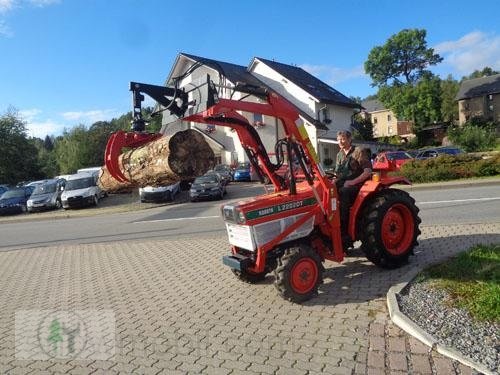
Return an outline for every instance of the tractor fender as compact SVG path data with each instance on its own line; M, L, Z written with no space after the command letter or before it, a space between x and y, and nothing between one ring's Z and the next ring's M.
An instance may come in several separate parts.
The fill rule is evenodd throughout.
M394 177L386 177L379 181L371 180L366 181L361 188L353 205L350 209L348 232L350 237L354 240L356 239L356 220L365 202L373 195L380 190L385 189L395 184L410 185L412 184L407 178L399 176Z

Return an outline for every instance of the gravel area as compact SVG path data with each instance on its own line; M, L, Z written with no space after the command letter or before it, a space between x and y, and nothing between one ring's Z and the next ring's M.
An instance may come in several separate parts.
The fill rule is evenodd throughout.
M500 361L500 324L474 321L465 310L450 307L445 303L448 298L447 291L432 288L428 282L411 282L397 295L400 311L425 331L430 334L442 345L455 349L474 362L482 365L494 373L498 373Z

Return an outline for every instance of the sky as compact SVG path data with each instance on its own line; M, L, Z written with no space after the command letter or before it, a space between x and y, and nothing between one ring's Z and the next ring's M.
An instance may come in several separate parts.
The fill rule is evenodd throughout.
M47 135L57 136L77 125L91 126L94 122L118 117L131 110L132 104L129 81L163 85L178 54L182 52L245 66L256 56L299 66L348 96L365 97L376 92L362 67L371 49L382 45L393 35L404 29L417 28L427 30L427 44L445 59L431 70L443 78L450 74L457 79L488 66L500 71L500 0L483 0L478 3L462 0L447 1L425 0L316 0L303 1L285 0L213 0L209 1L139 0L0 0L0 116L14 109L27 124L29 136L43 138Z

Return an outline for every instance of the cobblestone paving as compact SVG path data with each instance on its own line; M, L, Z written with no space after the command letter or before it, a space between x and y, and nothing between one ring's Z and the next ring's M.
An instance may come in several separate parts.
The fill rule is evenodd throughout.
M424 227L417 253L406 267L390 271L378 269L356 252L342 264L326 263L325 282L318 297L302 305L292 304L281 299L272 285L273 279L270 275L263 283L252 285L239 282L221 262L221 256L227 253L227 238L208 238L196 241L178 240L103 243L20 250L0 253L0 374L116 374L318 374L474 374L473 370L433 352L391 323L386 306L386 293L391 286L403 280L408 271L448 257L477 243L500 242L500 224ZM77 310L92 309L113 311L115 315L115 352L106 360L16 360L14 325L16 311L33 309Z

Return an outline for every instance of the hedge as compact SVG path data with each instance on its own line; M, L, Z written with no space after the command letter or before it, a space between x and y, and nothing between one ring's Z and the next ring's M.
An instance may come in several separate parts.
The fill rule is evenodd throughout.
M455 156L443 155L433 158L422 160L413 160L404 164L399 172L395 174L406 176L411 181L415 183L433 182L467 178L494 176L500 174L500 154L497 153L492 155L484 156L469 154Z

